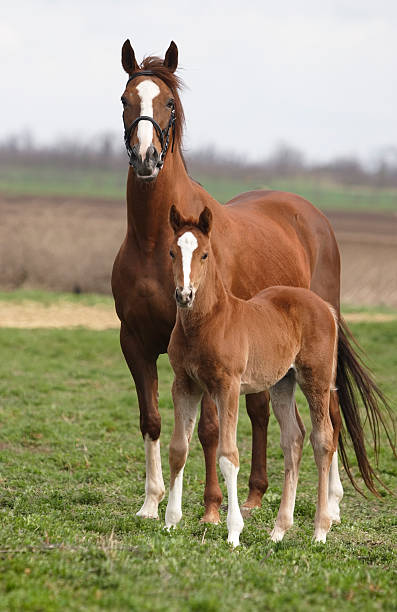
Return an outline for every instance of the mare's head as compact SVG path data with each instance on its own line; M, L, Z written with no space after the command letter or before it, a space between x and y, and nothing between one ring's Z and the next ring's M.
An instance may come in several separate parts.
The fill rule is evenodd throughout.
M124 110L123 117L125 132L125 143L130 159L130 164L134 170L137 178L143 181L154 181L163 165L167 152L180 144L184 120L183 110L178 93L181 83L180 79L174 74L178 64L178 48L172 41L163 60L157 57L147 57L139 66L136 61L134 51L128 39L122 47L122 66L129 76L124 92L121 98Z
M212 225L212 214L209 208L205 207L197 222L190 218L185 220L173 204L170 210L170 222L174 235L170 250L170 256L172 260L174 279L176 287L175 296L178 307L184 308L192 306L199 286L206 274L209 260L211 256L210 234Z

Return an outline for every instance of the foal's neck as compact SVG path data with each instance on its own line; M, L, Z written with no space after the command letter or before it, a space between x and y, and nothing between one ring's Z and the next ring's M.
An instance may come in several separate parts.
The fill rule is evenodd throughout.
M188 309L184 309L178 308L178 316L182 323L185 333L189 333L194 329L198 329L202 326L206 326L208 319L213 318L215 314L220 315L227 306L231 298L224 285L216 264L213 253L211 251L207 272L198 289L192 307Z
M189 192L193 189L178 147L174 152L169 151L163 167L154 181L146 183L136 178L134 170L130 167L127 182L127 211L128 235L142 246L154 248L162 236L169 238L169 225L168 220L170 207L173 203L177 204L179 210L184 213L183 203L189 201Z

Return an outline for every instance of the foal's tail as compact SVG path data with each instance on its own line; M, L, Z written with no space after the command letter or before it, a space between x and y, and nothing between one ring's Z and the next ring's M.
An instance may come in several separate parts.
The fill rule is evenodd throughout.
M363 405L372 435L375 458L377 468L380 446L380 430L384 430L391 448L396 458L395 435L396 431L395 422L391 408L382 392L374 381L369 371L356 351L352 347L353 342L359 350L359 348L355 339L340 315L338 323L338 354L336 384L339 395L339 400L347 430L353 444L360 472L366 486L373 494L380 496L374 483L376 481L386 488L368 459L364 438L364 432L360 414L359 399ZM358 486L352 474L346 450L346 439L342 430L339 439L339 451L346 472L356 490L364 495L362 491Z

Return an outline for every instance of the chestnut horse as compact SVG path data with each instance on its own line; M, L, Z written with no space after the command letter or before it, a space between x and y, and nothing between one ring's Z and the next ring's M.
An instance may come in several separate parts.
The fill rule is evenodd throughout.
M337 434L332 425L329 408L331 389L335 388L338 331L336 313L325 301L308 289L278 286L265 289L247 301L235 297L224 286L213 252L214 243L211 239L212 213L206 206L196 223L191 219L184 219L173 205L170 212L170 221L175 234L170 251L176 288L177 316L168 349L169 359L175 374L172 390L175 420L169 455L170 467L170 492L165 518L167 528L175 527L182 517L182 485L183 473L200 399L205 391L216 404L219 416L219 436L218 459L228 490L228 541L234 546L239 545L239 537L244 525L237 498L237 476L239 469L239 457L236 440L239 400L240 393L270 391L272 407L281 429L281 445L284 453L285 479L279 511L271 537L273 541L280 541L292 525L299 469L305 432L296 415L294 395L297 380L308 401L313 429L310 437L318 470L318 495L314 539L324 543L333 519L339 522L339 502L343 493L337 468Z
M310 288L333 306L338 315L339 341L337 385L347 429L355 432L353 443L359 451L359 468L366 484L374 491L373 472L366 455L353 380L368 412L378 415L377 389L351 348L340 314L340 264L338 248L332 229L325 216L306 200L290 193L270 191L254 191L239 195L223 207L188 175L181 150L184 116L179 94L180 81L175 74L178 62L178 49L172 41L164 60L149 56L138 66L129 40L122 47L122 66L129 76L122 98L126 145L130 158L127 186L127 232L113 266L112 287L117 313L121 322L120 340L123 353L134 380L138 398L141 430L145 445L146 465L145 501L137 515L144 517L158 517L158 505L164 494L159 441L161 421L158 409L157 357L166 351L176 315L175 302L172 298L173 277L170 262L165 257L172 234L168 222L170 204L175 203L184 215L199 215L205 205L210 208L215 220L213 251L217 260L217 248L222 250L219 271L226 287L239 298L248 299L265 287L282 284ZM246 406L252 425L252 461L247 508L258 506L267 487L266 450L269 401L267 393L246 395ZM222 498L216 471L216 450L218 442L218 425L215 405L207 395L203 398L198 433L204 450L206 466L205 509L203 520L215 523L220 519L218 509ZM337 393L333 391L331 399L331 414L335 429L341 427ZM340 451L348 474L350 474L341 439ZM373 430L376 440L377 424L376 417Z

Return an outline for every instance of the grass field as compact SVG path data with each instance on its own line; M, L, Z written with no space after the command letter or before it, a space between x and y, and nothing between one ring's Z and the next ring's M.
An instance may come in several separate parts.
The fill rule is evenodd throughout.
M396 499L387 495L378 500L373 497L362 499L341 473L345 489L341 525L332 528L326 546L311 543L315 505L316 476L310 443L305 444L297 497L295 525L281 544L273 545L268 536L279 506L283 471L278 428L272 417L269 435L269 488L262 506L245 525L239 549L231 550L226 542L225 507L219 527L200 525L204 474L202 453L195 435L185 473L184 516L181 526L170 534L163 530L165 503L161 505L161 521L143 521L134 516L144 497L144 454L138 423L137 401L119 348L117 331L0 329L0 498L1 518L0 567L0 610L274 610L328 610L393 610L397 608L396 571ZM358 325L351 326L368 354L379 383L396 406L397 322ZM171 372L165 355L160 358L160 408L163 421L162 454L166 484L168 480L167 449L173 421L170 394ZM238 492L241 502L247 492L250 452L250 426L242 408L238 434L241 463ZM395 488L397 471L395 461L385 447L381 455L382 474L386 484ZM308 426L308 413L300 394L299 406ZM35 296L40 301L52 301L42 293Z
M308 199L321 209L328 210L397 211L397 189L392 189L346 186L315 181L305 178L275 178L266 182L251 179L248 175L246 180L237 180L232 177L224 177L210 178L206 176L198 176L192 175L218 200L223 203L242 192L254 189L272 189L288 191L299 194ZM0 169L0 193L17 195L56 196L125 199L127 164L123 170L75 168L64 169L58 166L44 165L26 166L12 166L4 164Z

